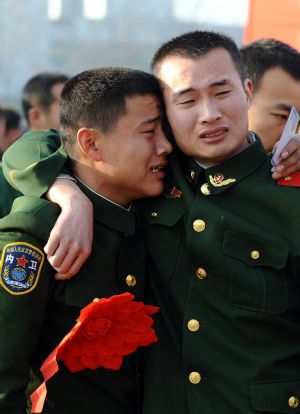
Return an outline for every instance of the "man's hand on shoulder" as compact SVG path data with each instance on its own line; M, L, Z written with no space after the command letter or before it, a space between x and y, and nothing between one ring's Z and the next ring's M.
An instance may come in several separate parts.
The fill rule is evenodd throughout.
M56 223L51 232L47 243L44 248L49 262L57 272L56 277L57 280L63 280L68 279L77 274L80 269L91 253L93 237L93 207L91 202L82 192L73 181L64 179L57 179L46 195L50 200L60 205L62 211Z

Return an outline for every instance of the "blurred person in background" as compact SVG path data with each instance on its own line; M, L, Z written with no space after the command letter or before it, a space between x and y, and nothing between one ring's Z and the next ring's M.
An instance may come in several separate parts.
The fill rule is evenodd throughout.
M257 40L244 46L240 50L242 57L246 77L252 80L253 86L253 99L249 111L249 129L256 132L260 137L267 152L272 152L274 146L281 136L289 115L292 106L294 106L300 114L300 53L289 45L279 40L271 38L266 38ZM300 169L300 163L296 158L300 159L299 137L295 137L290 144L298 148L293 155L287 162L287 166L298 161L298 169ZM284 174L288 175L291 171L287 170Z
M42 72L31 78L24 86L22 94L22 106L25 118L27 122L29 129L34 130L59 129L59 122L60 96L63 87L66 81L69 79L67 75L61 73L51 72Z
M11 108L3 108L5 119L5 129L4 133L3 140L0 141L0 150L2 154L14 141L20 137L22 133L21 116L17 111Z

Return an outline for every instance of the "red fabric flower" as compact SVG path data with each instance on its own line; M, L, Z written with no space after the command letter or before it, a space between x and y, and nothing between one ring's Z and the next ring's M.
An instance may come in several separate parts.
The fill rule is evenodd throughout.
M75 372L86 369L90 369L94 370L100 367L113 370L119 370L123 361L123 357L134 352L140 346L146 346L158 340L152 327L153 319L149 316L157 312L159 308L149 305L145 305L141 302L133 302L134 296L128 292L120 295L116 295L106 299L95 300L82 310L76 324L69 333L69 338L60 348L57 354L57 359L63 360L64 363L71 372Z

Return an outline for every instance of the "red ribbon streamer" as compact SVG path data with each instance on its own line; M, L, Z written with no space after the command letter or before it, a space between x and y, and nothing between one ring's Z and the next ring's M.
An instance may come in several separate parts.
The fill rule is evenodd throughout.
M44 379L43 383L32 393L30 397L32 404L32 408L31 413L42 413L43 408L45 400L47 393L46 382L53 376L58 372L59 368L57 361L57 354L61 348L69 338L73 332L69 332L62 340L58 345L46 359L42 365L40 370L43 375Z

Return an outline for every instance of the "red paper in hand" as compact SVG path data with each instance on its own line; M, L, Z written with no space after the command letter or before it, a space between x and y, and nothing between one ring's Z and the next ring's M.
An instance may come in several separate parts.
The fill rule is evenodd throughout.
M281 179L277 180L277 184L283 186L287 186L300 187L300 172L296 172L292 174Z

